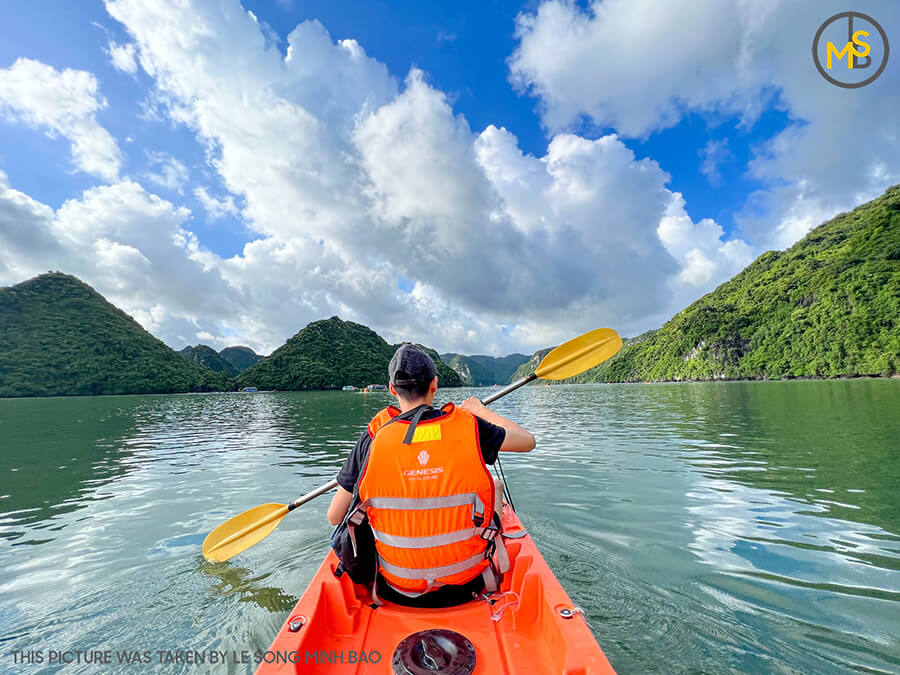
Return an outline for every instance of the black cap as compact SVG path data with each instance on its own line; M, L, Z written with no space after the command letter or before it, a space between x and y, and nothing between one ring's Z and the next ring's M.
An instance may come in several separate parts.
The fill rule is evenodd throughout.
M433 361L429 355L416 345L409 343L405 343L396 350L389 364L389 375L391 383L402 388L414 388L418 385L428 383L436 376L437 372Z

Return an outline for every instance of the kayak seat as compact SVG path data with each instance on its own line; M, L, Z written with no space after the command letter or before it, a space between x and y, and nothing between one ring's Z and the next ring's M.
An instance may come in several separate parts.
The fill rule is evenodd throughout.
M484 591L485 585L483 577L479 575L466 584L458 585L447 585L443 586L417 597L407 597L395 591L378 575L377 595L382 600L406 607L425 608L445 608L454 607L471 601L479 596Z

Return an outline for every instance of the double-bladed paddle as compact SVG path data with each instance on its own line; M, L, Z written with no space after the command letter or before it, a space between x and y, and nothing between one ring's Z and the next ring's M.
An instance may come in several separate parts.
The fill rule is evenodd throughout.
M225 561L256 544L274 531L287 514L298 507L335 488L338 481L332 480L286 505L274 503L265 504L241 513L215 528L205 539L202 548L203 555L207 560L215 562ZM622 341L616 332L609 328L601 328L586 333L555 348L544 357L533 373L484 399L483 403L487 405L526 384L536 379L560 380L575 376L607 360L621 348Z

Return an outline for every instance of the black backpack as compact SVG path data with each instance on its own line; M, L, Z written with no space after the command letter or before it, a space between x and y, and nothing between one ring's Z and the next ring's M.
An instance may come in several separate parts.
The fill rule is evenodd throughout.
M357 525L349 523L350 513L335 529L331 539L331 546L334 550L340 562L334 572L335 576L339 577L346 573L354 583L368 586L374 582L377 565L374 536L367 518ZM352 504L351 513L354 513L358 498Z

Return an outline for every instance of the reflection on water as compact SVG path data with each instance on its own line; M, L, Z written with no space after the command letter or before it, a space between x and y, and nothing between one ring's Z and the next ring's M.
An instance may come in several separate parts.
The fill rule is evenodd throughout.
M210 596L221 598L235 594L240 602L252 602L270 612L286 612L294 607L299 598L287 594L280 588L262 586L260 583L271 576L270 572L256 576L248 569L233 565L229 562L219 563L210 563L204 560L201 555L199 559L199 571L204 575L216 581L209 589Z
M532 387L493 404L535 432L539 447L529 455L509 457L504 464L520 514L555 572L588 617L600 643L620 672L841 672L850 669L891 673L900 669L900 457L895 453L900 432L900 382L894 381L815 382ZM0 671L7 670L12 649L264 649L323 558L330 532L324 517L328 498L314 501L284 520L276 533L229 563L209 564L198 553L205 534L231 515L263 502L289 500L331 479L368 419L390 399L384 394L314 392L254 395L230 394L0 401L0 643ZM483 391L458 390L440 393L458 400Z

